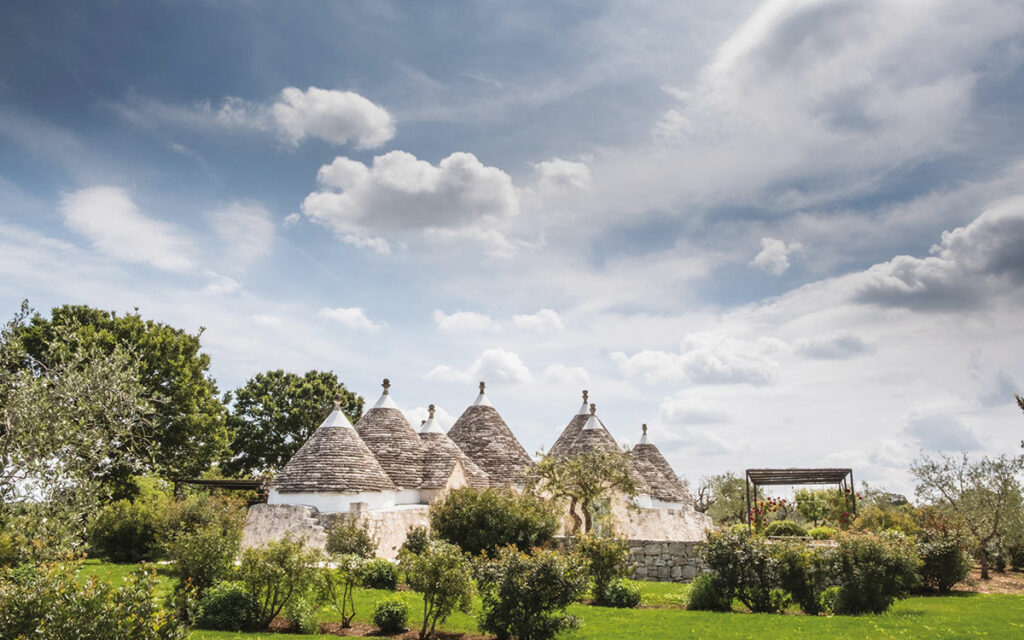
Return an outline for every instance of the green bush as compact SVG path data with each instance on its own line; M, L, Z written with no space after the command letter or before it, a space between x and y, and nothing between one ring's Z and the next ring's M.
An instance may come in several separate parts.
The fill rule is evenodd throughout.
M391 596L377 601L374 609L372 618L373 622L383 634L389 635L402 632L408 629L409 608L406 602L398 596Z
M732 599L728 594L727 590L718 577L709 573L701 573L691 583L686 605L687 610L704 611L730 611Z
M326 544L326 552L334 554L354 554L367 559L375 556L378 545L377 541L369 530L369 523L364 520L361 526L348 520L335 523L328 532Z
M424 603L424 616L419 638L424 640L432 635L438 622L443 623L456 607L467 613L471 610L473 589L472 578L472 566L461 550L456 546L441 540L433 540L422 554L405 553L401 559L402 567L408 579L409 587L414 591L423 595Z
M886 611L897 598L904 597L917 586L919 561L913 543L907 538L899 534L882 536L845 534L839 537L835 568L842 586L834 612L842 614L878 613Z
M31 541L21 533L8 529L6 530L0 530L0 569L7 567L14 567L32 560Z
M242 554L238 575L248 591L261 605L259 626L264 629L294 599L306 598L316 585L317 565L322 556L319 551L305 548L303 542L286 538L280 541L273 541L263 547L246 549Z
M829 584L832 575L833 555L832 550L827 548L813 548L801 543L792 542L771 544L771 551L779 565L777 569L779 584L806 614L815 615L821 611L821 595Z
M317 622L318 606L311 596L307 595L302 597L289 599L288 603L285 607L283 613L289 624L289 631L300 634L316 634L319 628Z
M245 502L234 496L220 496L204 493L189 496L183 499L166 503L159 512L156 521L158 544L166 546L182 534L192 532L209 527L215 528L226 534L240 535L247 513L247 508Z
M917 546L917 554L921 561L919 572L922 584L926 588L943 593L950 591L951 587L966 578L973 565L973 561L959 537L954 534L945 532L927 532L920 537Z
M186 640L189 630L179 619L159 607L156 589L157 582L154 574L144 571L135 572L116 587L95 577L83 582L76 578L80 565L76 563L57 563L40 565L23 565L16 569L0 573L0 638L21 638L37 640L93 639L114 640Z
M609 582L605 588L604 593L604 597L601 604L611 607L624 608L635 608L639 606L642 599L642 595L640 586L627 579L618 578Z
M765 535L770 536L787 536L806 537L808 534L804 527L795 522L787 520L780 520L769 523L765 530Z
M200 629L231 631L238 632L258 629L260 609L260 605L241 582L226 581L218 583L207 590L199 601L195 624Z
M136 563L156 558L157 529L156 520L157 515L149 505L127 500L120 500L104 506L90 521L87 531L87 537L90 549L97 555L116 563Z
M826 540L834 538L836 534L836 529L826 526L817 526L819 527L814 527L808 530L807 534L815 540Z
M511 547L499 550L496 560L481 559L477 565L477 577L482 596L482 609L479 620L480 630L502 637L538 640L548 640L562 632L578 628L580 620L564 612L566 608L581 597L586 587L587 579L585 571L573 557L551 551L536 550L533 554L527 555Z
M374 589L395 590L398 578L396 566L391 562L385 559L380 558L376 558L365 563L362 569L362 582L364 587Z
M422 553L426 550L431 538L430 532L427 527L419 526L413 526L408 529L406 538L400 549L400 553L404 551L416 554Z
M730 526L727 530L735 534L747 536L756 535L755 531L750 525L742 523L738 523Z
M618 538L601 538L588 533L577 539L573 549L585 560L588 573L593 583L592 593L596 604L603 605L609 604L606 591L609 584L617 578L625 578L631 575L632 559L627 540Z
M842 592L842 587L838 586L832 586L824 590L820 598L820 610L831 615L837 613Z
M720 580L719 584L724 590L723 597L737 598L753 612L778 612L786 605L785 593L779 590L778 561L772 555L765 539L729 532L719 533L709 533L705 542L701 544L699 552L705 564Z
M520 494L514 490L461 488L449 492L441 499L433 503L430 508L430 527L436 536L458 546L464 551L476 555L486 551L491 556L500 548L511 544L524 551L550 543L559 528L559 516L553 503L527 494Z
M1011 565L1012 569L1019 571L1024 570L1024 536L1022 538L1011 542L1006 545L1006 554Z
M229 575L239 548L240 532L225 532L216 526L210 525L196 530L184 532L175 537L166 547L168 558L173 562L172 571L179 579L176 589L180 590L189 584L195 590L200 599L206 590Z
M356 586L362 583L362 574L366 560L354 554L332 555L333 567L324 567L320 572L320 588L323 599L331 605L339 616L342 628L350 628L352 619L356 616L354 593Z

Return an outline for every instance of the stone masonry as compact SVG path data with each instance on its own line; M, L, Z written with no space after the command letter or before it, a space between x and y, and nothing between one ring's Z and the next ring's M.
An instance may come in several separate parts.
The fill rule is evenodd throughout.
M696 541L659 541L630 539L629 546L635 565L633 579L662 582L689 582L705 569L697 553L697 546L701 543Z

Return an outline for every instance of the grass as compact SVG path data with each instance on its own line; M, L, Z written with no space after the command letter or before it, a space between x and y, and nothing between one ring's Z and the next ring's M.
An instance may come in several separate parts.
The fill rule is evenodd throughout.
M583 628L565 637L574 640L600 640L629 637L641 640L671 638L691 638L733 640L776 638L799 640L876 640L903 639L1024 638L1024 595L960 593L941 597L913 597L898 602L886 614L851 617L836 617L767 614L690 612L682 609L688 585L643 582L643 609L627 610L573 604L569 611L583 620ZM244 640L323 639L329 636L193 631L189 640ZM89 560L83 568L83 575L95 575L105 580L118 581L134 569L137 565L111 565ZM356 592L356 622L369 623L375 602L393 592L362 589ZM477 633L474 616L456 612L442 627L449 632ZM422 599L414 592L397 592L409 603L411 623L415 626L422 613ZM166 574L160 574L161 590L169 593L173 582ZM337 616L329 607L321 611L321 621L337 621ZM473 608L479 610L479 600Z

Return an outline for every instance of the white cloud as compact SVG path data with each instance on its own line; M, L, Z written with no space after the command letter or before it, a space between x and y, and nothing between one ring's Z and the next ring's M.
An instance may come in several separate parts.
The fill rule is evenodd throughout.
M377 148L395 136L395 127L392 117L384 108L353 92L322 89L310 86L305 92L295 87L288 87L281 91L281 99L270 108L275 120L292 144L296 145L307 137L316 137L338 145L355 142L358 148Z
M702 399L678 394L663 399L658 408L658 418L663 423L672 425L687 424L704 424L726 422L731 418L725 410Z
M273 327L274 328L283 326L284 320L278 316L267 314L249 314L249 320L254 324L262 326Z
M321 308L318 312L318 316L347 328L357 330L375 331L381 329L383 325L370 320L362 308Z
M564 330L564 324L558 313L551 309L542 309L533 314L514 315L512 319L514 327L524 330L542 332L559 332Z
M649 383L668 381L684 381L693 384L741 384L763 385L774 382L779 375L780 368L777 362L757 353L766 346L708 333L689 334L681 341L679 354L656 350L645 350L628 357L624 352L614 352L611 357L626 377L639 378Z
M463 228L504 219L518 212L518 199L509 176L498 168L485 166L471 153L454 153L443 159L435 166L403 151L392 151L374 158L371 166L341 156L319 170L318 179L325 189L309 194L302 205L302 212L311 219L342 233L362 235L386 231L395 232L433 228Z
M244 267L270 254L272 249L276 231L271 214L267 209L256 203L234 202L209 212L209 218L215 232L222 244L222 253L230 263Z
M111 186L97 186L65 194L61 201L61 210L65 223L72 229L88 238L95 249L120 261L148 264L162 270L181 272L191 271L195 266L192 254L192 245L177 226L144 216L124 189Z
M796 352L807 357L822 359L843 359L871 351L873 347L862 338L846 331L838 330L827 334L797 339L793 343Z
M770 274L778 276L785 272L790 266L789 255L801 248L801 244L797 242L787 244L783 241L774 238L766 237L761 240L761 250L750 264Z
M286 216L283 223L286 228L292 227L298 224L301 220L301 214L294 212Z
M553 158L549 160L537 163L535 168L539 175L538 186L543 190L564 190L568 189L583 190L590 189L592 180L589 167L584 163L565 160L558 158Z
M588 372L584 367L576 366L570 366L559 363L547 366L542 372L541 377L545 382L560 383L585 383L589 381L590 377Z
M470 332L488 332L499 331L501 327L487 315L475 312L466 312L460 311L449 315L439 310L435 310L432 315L438 330L447 333Z
M495 348L484 351L478 359L465 369L457 369L447 365L439 365L426 374L425 379L430 380L455 381L463 382L481 380L499 382L526 383L532 381L532 375L517 353L500 348Z
M242 287L241 283L234 279L224 275L211 271L206 274L210 279L209 283L202 289L203 293L211 295L220 295L233 293L240 290Z

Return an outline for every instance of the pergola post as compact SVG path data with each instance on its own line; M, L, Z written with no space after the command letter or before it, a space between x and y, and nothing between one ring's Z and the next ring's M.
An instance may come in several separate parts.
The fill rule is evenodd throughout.
M748 469L745 475L746 503L746 517L748 525L748 529L752 529L752 524L750 516L751 508L751 503L750 486L751 482Z

